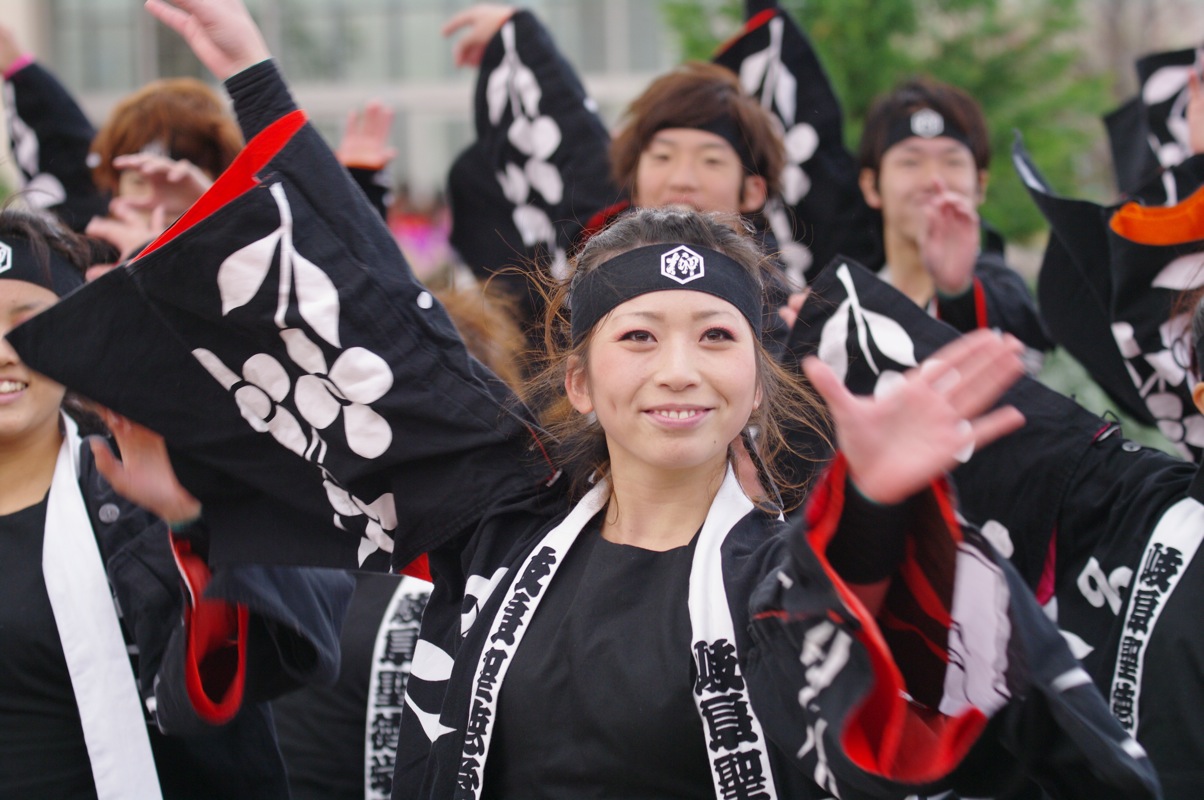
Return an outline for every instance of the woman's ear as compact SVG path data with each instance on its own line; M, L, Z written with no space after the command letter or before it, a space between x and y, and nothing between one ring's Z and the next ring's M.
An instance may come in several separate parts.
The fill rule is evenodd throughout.
M579 356L573 355L568 358L565 380L565 390L570 403L579 413L588 414L594 410L592 399L589 393L588 378L585 368Z

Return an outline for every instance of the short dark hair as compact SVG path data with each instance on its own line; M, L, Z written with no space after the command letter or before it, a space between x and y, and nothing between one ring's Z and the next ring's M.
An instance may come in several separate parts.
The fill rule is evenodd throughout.
M117 189L119 174L112 164L114 158L139 152L152 143L159 143L164 155L176 160L186 159L212 177L217 177L233 160L243 146L243 137L236 121L219 95L202 81L192 78L170 78L153 81L119 101L93 140L90 153L97 162L93 167L94 182L103 191L113 192Z
M736 75L724 66L701 62L689 62L654 80L641 95L632 102L625 113L623 127L611 142L612 173L617 185L631 192L634 188L640 157L658 131L668 128L699 128L722 118L730 119L743 137L754 172L766 181L768 197L780 192L782 171L785 165L785 148L777 120L752 97L743 92Z
M979 170L987 170L990 162L990 141L985 119L980 106L968 93L956 87L925 76L908 79L874 101L867 113L859 148L859 167L877 172L880 168L882 158L891 145L889 134L894 123L920 109L929 108L937 112L966 135L969 147Z

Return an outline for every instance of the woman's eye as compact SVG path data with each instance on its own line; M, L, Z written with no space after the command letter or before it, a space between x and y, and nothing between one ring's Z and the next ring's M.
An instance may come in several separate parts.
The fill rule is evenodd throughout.
M649 342L653 340L653 338L650 332L643 330L634 330L623 334L620 338L620 341Z
M704 339L710 342L733 341L735 337L729 330L721 328L713 328L706 331L704 335Z

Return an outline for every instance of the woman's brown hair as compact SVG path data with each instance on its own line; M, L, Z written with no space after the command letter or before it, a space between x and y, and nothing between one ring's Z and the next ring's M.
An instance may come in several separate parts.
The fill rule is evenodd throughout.
M563 387L570 358L585 367L592 333L575 346L571 346L569 304L572 275L605 267L605 262L622 253L648 245L668 243L695 245L722 252L742 265L762 289L774 267L736 215L705 214L682 208L638 208L620 217L588 240L577 254L568 278L548 286L541 368L527 386L524 400L539 413L541 424L553 441L554 460L567 472L577 494L584 491L593 475L605 475L609 465L604 432L590 416L579 414L569 402ZM752 414L747 425L756 432L754 457L773 488L790 497L801 496L801 478L792 474L785 455L804 460L808 457L792 449L786 427L805 428L824 438L824 413L820 402L798 376L778 365L758 340L756 344L757 373L763 395L761 404ZM734 465L736 452L729 450L729 459Z

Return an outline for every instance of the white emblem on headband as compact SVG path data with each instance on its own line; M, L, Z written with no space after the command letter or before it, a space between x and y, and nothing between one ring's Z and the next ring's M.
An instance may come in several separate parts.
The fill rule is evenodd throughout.
M0 242L0 273L3 273L11 269L13 265L12 247L4 242Z
M927 108L916 111L911 117L910 126L914 135L926 138L932 138L942 135L945 127L943 118L937 111Z
M661 255L661 270L662 275L684 285L689 282L703 277L705 273L703 257L686 246L679 246Z

